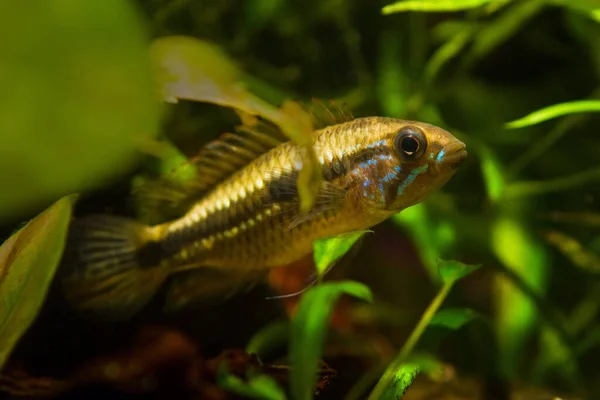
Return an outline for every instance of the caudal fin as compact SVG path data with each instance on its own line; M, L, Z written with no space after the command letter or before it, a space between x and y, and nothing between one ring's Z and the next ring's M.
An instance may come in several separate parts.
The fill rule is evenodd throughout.
M159 267L160 259L160 247L152 233L152 228L131 219L112 216L100 215L81 218L74 221L71 227L61 273L61 280L66 299L76 310L105 319L114 320L127 319L141 309L156 293L166 277L165 269Z

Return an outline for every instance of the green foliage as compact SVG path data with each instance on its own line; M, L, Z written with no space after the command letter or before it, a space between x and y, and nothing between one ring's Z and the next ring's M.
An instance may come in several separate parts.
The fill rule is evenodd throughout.
M3 53L0 69L0 84L4 93L0 114L0 181L4 193L0 198L0 221L13 220L65 194L96 188L130 169L137 158L151 146L152 138L158 133L159 112L151 66L148 60L146 32L137 12L129 2L113 0L91 3L74 0L48 0L32 5L20 2L4 2L0 7L0 41Z
M333 98L347 102L356 116L378 115L425 121L445 128L467 143L469 158L443 190L392 218L397 232L384 230L363 251L373 265L353 264L375 293L390 294L385 305L403 316L421 312L417 305L429 300L425 286L443 286L376 389L393 399L404 393L418 372L427 372L428 364L414 356L415 350L447 354L447 349L433 349L442 337L474 320L491 319L498 354L490 352L491 343L470 342L472 331L463 330L455 336L461 358L448 361L486 376L493 373L554 387L567 383L571 388L598 392L592 378L600 345L598 288L588 275L596 272L600 251L597 212L600 149L596 133L600 75L600 13L596 0L524 0L390 1L390 6L357 0L344 2L309 0L301 5L282 1L252 1L241 7L234 2L153 1L142 4L154 40L149 63L144 28L130 4L110 0L93 5L66 0L48 0L32 8L9 2L0 6L0 22L4 54L0 82L5 90L0 126L0 179L5 195L0 197L0 220L16 218L67 193L106 187L108 179L124 173L144 152L157 156L143 163L143 173L160 174L182 163L212 137L233 127L228 108L235 108L240 116L259 115L278 124L293 139L306 145L308 128L305 116L286 99ZM318 285L306 292L291 326L281 320L254 335L246 348L261 355L287 342L291 333L292 388L295 398L310 398L333 304L345 292L370 299L369 290L354 282ZM314 262L321 276L360 239L352 235L315 243ZM239 379L231 375L220 382L236 393L277 399L280 392L262 378ZM440 309L452 283L473 269L451 260L438 272L439 259L468 260L488 266L479 279L469 279L453 290L465 290L446 308ZM61 224L50 235L40 231L47 242L39 251L60 253L64 244ZM319 177L309 167L300 185L306 209ZM385 235L407 235L431 282L415 273L411 248ZM46 289L41 283L39 291L10 306L38 309ZM156 99L174 103L163 117L164 137L155 143L160 114ZM376 317L371 309L349 318L388 323L394 316ZM406 320L397 317L381 334L391 340ZM52 276L52 254L46 267L35 269L45 280ZM152 65L162 89L158 97L152 79ZM5 256L15 243L11 238L0 250ZM380 272L391 261L400 268ZM183 180L194 176L194 170L184 170ZM15 325L21 333L31 320ZM10 276L2 274L2 290ZM470 309L487 310L483 317ZM145 179L136 175L135 185Z
M313 245L314 250L313 253L316 271L320 279L340 258L342 258L352 247L367 231L359 231L357 232L352 232L334 237L316 241Z
M308 211L314 203L322 177L317 167L318 162L310 140L312 129L310 116L296 103L286 102L280 109L249 92L245 87L242 73L234 63L219 47L212 43L185 36L170 36L156 39L152 44L151 53L162 87L162 94L165 101L176 102L181 99L212 103L236 109L253 116L261 116L279 126L283 132L305 148L307 157L303 168L298 178L298 189L301 199L301 210Z
M442 261L438 263L439 268L438 271L444 285L452 285L457 281L470 274L480 267L468 265L457 261Z
M477 8L490 3L494 0L437 0L433 1L429 0L404 0L386 6L382 9L383 14L390 14L399 12L414 11L437 12L459 11Z
M256 333L251 339L246 346L246 351L251 354L256 354L260 357L262 357L272 349L276 345L287 343L290 330L290 325L288 321L277 320L267 325Z
M435 376L443 367L443 364L438 360L430 355L426 354L416 354L411 356L410 356L407 362L403 364L396 370L393 381L384 394L381 400L396 400L402 398L419 373L425 373L431 376Z
M347 294L362 300L372 301L371 291L365 286L357 282L349 281L326 283L313 287L303 295L292 323L290 342L290 354L291 366L290 387L294 400L308 400L313 398L313 389L316 382L318 365L321 358L322 350L330 315L337 300L340 296Z
M458 329L479 316L476 312L470 309L456 308L446 308L448 309L443 309L437 312L432 319L429 324L431 326L439 326L454 330Z
M226 373L221 373L218 377L218 385L228 391L248 398L264 400L285 400L286 396L283 390L274 379L267 375L256 375L249 377L247 381L244 381L237 376Z
M547 275L549 269L547 252L538 239L534 237L524 224L517 218L506 216L498 219L493 227L491 246L497 256L505 266L523 279L537 292L543 293L546 285ZM510 281L503 277L499 277L496 283L497 294L496 299L497 304L496 329L502 356L503 372L510 377L514 377L523 353L523 347L535 324L538 313L530 298L513 285Z
M537 124L555 118L570 114L588 112L600 112L600 101L596 100L579 100L581 101L566 102L552 105L536 111L516 120L510 122L506 124L507 128L512 129L521 128Z
M439 270L443 285L438 293L425 311L414 329L400 350L398 354L390 364L368 398L370 400L380 399L389 389L391 385L405 391L406 377L401 369L411 354L419 339L434 319L439 309L456 282L476 270L479 266L471 266L455 261L441 261L439 264ZM454 321L454 325L458 328L463 325L458 322L466 323L468 320L462 316L461 321ZM394 390L394 393L398 394L398 390Z
M59 200L13 235L0 247L0 368L4 365L13 348L37 316L39 308L43 305L48 290L60 261L71 217L75 196L68 196Z

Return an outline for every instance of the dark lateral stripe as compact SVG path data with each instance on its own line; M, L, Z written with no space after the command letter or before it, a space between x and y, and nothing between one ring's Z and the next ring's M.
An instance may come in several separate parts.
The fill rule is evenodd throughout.
M353 153L346 155L341 159L336 158L322 167L322 171L324 178L328 181L332 181L343 177L352 171L357 165L368 161L378 156L390 152L385 146L378 146L380 147L365 148Z
M249 194L253 205L248 207L247 200L240 200L245 203L232 203L229 208L214 212L205 219L199 222L192 227L171 234L167 239L169 243L163 246L161 255L166 258L200 238L217 234L237 226L246 221L269 204L278 203L296 203L299 195L297 185L298 171L290 171L264 181L267 189L267 197L259 198L257 194ZM387 152L387 147L377 147L361 149L355 153L347 155L344 159L336 159L322 167L323 178L330 182L349 174L355 166ZM154 249L146 249L150 253L157 251ZM150 259L153 257L141 257L145 259ZM158 254L154 252L153 256Z

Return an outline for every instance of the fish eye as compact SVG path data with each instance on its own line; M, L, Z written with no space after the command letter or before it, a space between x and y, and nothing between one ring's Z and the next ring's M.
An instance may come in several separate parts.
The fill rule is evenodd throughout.
M404 162L416 162L424 153L427 146L427 141L425 136L421 130L413 126L405 126L397 134L395 140L395 145L396 151Z

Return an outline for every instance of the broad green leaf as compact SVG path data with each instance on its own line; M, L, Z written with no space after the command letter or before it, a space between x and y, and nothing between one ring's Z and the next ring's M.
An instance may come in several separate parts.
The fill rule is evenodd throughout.
M60 261L64 247L72 212L72 207L76 196L72 195L59 200L46 210L28 223L5 242L0 248L0 369L6 361L15 345L34 320L45 299L46 294Z
M412 11L435 12L445 12L460 11L477 8L486 5L494 0L404 0L385 6L382 10L382 14L390 14L400 12Z
M287 344L290 330L290 325L287 320L283 321L278 320L270 323L256 333L247 344L246 351L251 354L256 354L262 358L272 347L282 344Z
M303 295L299 303L297 312L292 321L292 326L290 348L291 369L290 386L294 400L308 400L313 398L314 387L316 383L318 367L322 354L322 350L330 316L337 299L344 294L347 294L366 301L372 301L372 296L369 288L360 283L351 281L342 281L322 284L312 288Z
M478 317L478 314L474 311L470 309L456 308L448 308L440 310L436 313L430 322L428 326L438 326L447 328L453 330L457 330Z
M544 291L549 267L546 251L542 244L527 228L517 214L507 214L498 218L492 227L491 248L506 268L511 270L537 291ZM522 355L522 349L530 334L537 319L538 313L534 303L509 280L503 276L499 276L495 283L496 294L495 299L497 311L496 316L496 331L499 344L500 354L502 354L501 367L504 373L509 377L513 376Z
M477 265L468 265L457 261L451 260L440 260L438 264L438 268L439 274L445 284L450 284L455 282L465 277L470 274L476 270L481 266Z
M580 100L578 101L566 102L552 105L538 110L519 119L510 122L506 124L507 128L512 129L521 128L538 124L545 121L567 115L576 113L595 112L600 112L600 100Z
M0 4L0 46L3 52L0 67L0 85L4 94L0 110L0 185L6 189L0 199L0 220L15 217L63 195L95 188L129 169L159 130L160 106L148 53L146 33L139 13L130 1L108 0L89 2L74 0L48 0L34 3L5 1Z
M318 276L323 276L339 259L343 257L362 236L369 231L358 231L344 234L334 237L315 241L313 245L314 250L313 255L316 269Z
M227 55L212 43L185 36L169 36L156 39L151 46L151 52L158 77L162 85L162 93L165 101L175 102L179 99L207 102L236 109L253 116L258 115L278 125L285 134L302 146L304 163L298 178L298 189L301 200L301 210L308 211L314 203L322 178L317 158L313 148L311 139L313 130L311 117L297 103L288 101L278 108L249 92L244 85L243 73Z
M237 376L225 373L219 375L218 380L218 385L226 390L245 397L263 400L285 400L286 396L283 390L274 379L267 375L262 374L251 377L245 382Z
M480 159L482 173L488 197L494 204L501 199L504 193L505 187L505 180L502 166L496 156L488 147L482 144L477 147Z

